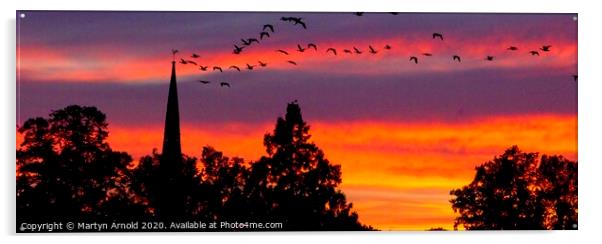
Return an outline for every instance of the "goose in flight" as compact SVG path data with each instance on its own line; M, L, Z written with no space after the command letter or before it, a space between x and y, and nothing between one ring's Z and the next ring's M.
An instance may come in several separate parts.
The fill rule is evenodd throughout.
M233 53L236 54L240 54L242 51L244 47L243 45L243 47L239 47L236 45L234 45L234 49Z
M208 67L209 66L204 66L200 65L199 68L199 69L203 71L207 71Z
M418 58L414 56L411 56L409 60L412 61L416 64L418 63Z
M199 65L195 62L190 60L186 60L187 63L194 64L196 66L197 66Z
M453 60L458 60L456 61L461 62L461 60L460 56L456 55L454 55L453 58Z
M254 66L249 64L246 64L248 70L253 70Z
M264 36L266 37L270 37L270 34L269 33L264 31L265 32L261 32L260 35L260 39L263 40Z
M242 39L241 38L242 45L247 46L249 46L251 44L248 40Z
M433 39L440 38L438 39L443 40L443 35L440 33L433 33L432 36Z
M362 50L361 52L358 48L354 47L353 48L355 53L358 54L362 54Z
M306 25L307 24L300 19L302 18L294 18L293 21L294 21L294 25L300 24L304 29L307 29Z
M352 54L352 51L348 49L344 49L343 52L345 53Z
M545 51L543 52L547 52L550 51L551 45L545 45L541 47L540 50Z
M302 52L304 52L306 50L299 45L301 44L298 44L297 47L298 47L297 51Z
M198 54L194 53L192 53L191 58L199 58L200 56Z
M218 66L214 66L213 69L213 71L218 70L221 72L223 72L222 68Z
M426 53L422 53L423 56L428 56L426 57L434 56L430 53L424 52Z
M369 47L369 53L374 54L376 54L378 51L374 49L370 44Z
M288 55L290 54L286 51L280 49L275 51L282 53L286 55Z
M484 59L488 61L493 61L494 57L492 56L488 56Z
M267 65L268 64L260 61L258 61L259 65L262 67L266 67Z
M518 50L518 48L514 46L511 46L507 48L507 50L514 51Z
M535 50L528 52L533 56L538 55L536 56L540 56L540 55L538 51L533 51Z
M203 80L199 80L200 83L205 84L209 84L210 82L211 81Z
M269 29L273 34L274 30L274 29L273 25L269 24L265 24L263 27L263 31L266 31L266 29Z
M387 45L384 46L384 49L389 50L391 50L391 46L387 44Z
M315 51L317 51L317 46L313 43L309 43L307 46L307 48L314 48Z
M294 65L297 65L297 63L293 61L289 60L287 62Z
M220 87L226 87L230 88L230 84L227 82L220 82Z
M189 63L185 60L183 59L181 59L179 63L181 64L185 64L184 65Z
M237 66L233 65L228 68L230 69L235 69L239 71L240 72L241 71L239 67Z
M335 55L337 55L336 49L332 48L328 48L326 52L328 53L330 51Z
M255 38L248 38L247 41L249 44L249 45L254 42L258 43L259 45L259 40Z
M174 55L180 51L176 49L172 49L171 51L173 55Z

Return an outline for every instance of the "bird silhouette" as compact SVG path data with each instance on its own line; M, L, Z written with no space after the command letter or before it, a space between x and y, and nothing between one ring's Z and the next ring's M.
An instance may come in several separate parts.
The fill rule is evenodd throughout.
M273 25L269 24L265 24L263 27L263 31L266 31L266 29L269 29L273 34L274 30L274 29Z
M234 45L234 49L233 53L236 54L240 54L242 51L244 47L239 47L236 45Z
M391 46L387 44L387 45L384 46L384 49L389 50L392 48Z
M398 13L396 12L390 12L390 14L394 15L398 15Z
M190 60L186 60L186 62L194 65L199 65L195 62Z
M317 46L313 43L309 43L307 46L307 48L314 48L315 51L317 51Z
M171 51L173 55L174 55L180 51L176 49L172 49Z
M287 62L294 65L297 65L297 63L293 61L289 60Z
M218 66L214 66L213 69L213 71L218 70L221 72L223 72L222 68Z
M326 52L332 51L331 52L335 55L337 55L336 49L332 48L328 48Z
M180 63L185 65L189 63L186 61L187 60L182 59L181 58Z
M438 39L443 40L443 35L440 33L433 33L432 36L433 39L440 38Z
M289 55L289 53L283 50L279 50L281 49L275 51L279 52L285 54L285 55Z
M220 87L226 87L230 88L230 84L227 82L220 82Z
M359 16L363 16L364 12L355 12L354 15Z
M348 49L344 49L343 52L345 53L352 54L352 51Z
M247 46L251 45L251 44L248 40L242 39L241 38L242 45Z
M355 53L358 54L362 54L362 50L361 52L358 48L354 47L353 48Z
M573 78L576 83L578 79L578 75L573 75Z
M374 49L370 44L369 47L369 52L372 54L376 54L378 51Z
M205 84L209 84L210 82L211 81L203 80L199 80L200 83Z
M412 61L416 62L414 63L417 64L418 62L418 58L414 56L411 56L409 60Z
M540 55L538 51L533 51L535 50L528 52L533 56L538 55L536 56L540 56Z
M494 57L492 56L486 56L485 60L489 61L493 61Z
M241 71L239 67L234 65L233 65L228 68L230 69L235 69L239 71Z
M207 71L208 67L209 66L199 66L199 69L203 71Z
M422 53L423 56L429 56L427 57L434 56L430 53Z
M248 38L247 40L249 44L249 45L254 42L258 43L259 45L259 40L255 38Z
M518 48L514 46L511 46L507 48L507 50L514 51L518 50Z
M191 58L199 58L200 56L198 54L194 53L192 53Z
M551 45L545 45L541 47L540 50L545 51L543 52L547 52L550 51Z
M307 29L306 23L301 20L301 18L294 18L293 21L294 21L294 25L300 24L304 29Z
M260 38L262 41L264 37L270 37L270 34L267 32L261 32L260 34Z
M249 64L246 64L248 70L253 70L254 66Z
M456 61L461 62L461 60L460 56L456 55L454 55L453 58L453 60L458 60Z
M291 19L295 17L281 17L281 20L284 21L289 21L289 22L293 20Z
M306 50L299 45L301 44L298 44L297 47L298 47L297 51L302 52L304 52Z
M258 61L258 63L259 63L261 67L266 67L267 65L268 64L261 61Z

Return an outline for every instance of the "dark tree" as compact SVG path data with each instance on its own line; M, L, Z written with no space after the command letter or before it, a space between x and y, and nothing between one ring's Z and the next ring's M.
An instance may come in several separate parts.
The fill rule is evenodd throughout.
M53 111L48 118L33 118L26 121L17 131L23 135L23 142L16 151L17 177L17 215L19 219L28 218L42 219L57 218L76 218L80 217L95 218L109 217L116 218L123 217L143 209L129 201L131 195L128 183L129 175L126 167L132 162L131 157L127 153L113 151L105 140L108 135L106 116L94 107L83 107L72 105L60 110Z
M477 167L475 177L469 185L450 191L453 197L451 201L453 210L459 214L455 221L455 228L460 225L469 230L563 229L577 229L577 164L560 156L543 156L539 159L537 153L523 153L515 145L503 154Z
M341 181L341 166L331 164L325 157L323 151L310 141L309 127L303 119L299 105L291 102L287 107L286 116L278 119L273 133L265 135L264 139L267 155L263 157L252 165L251 174L246 185L250 203L248 205L252 210L252 214L257 215L281 217L285 220L285 228L292 230L361 230L369 229L358 222L358 215L352 211L352 204L347 202L344 194L337 188Z

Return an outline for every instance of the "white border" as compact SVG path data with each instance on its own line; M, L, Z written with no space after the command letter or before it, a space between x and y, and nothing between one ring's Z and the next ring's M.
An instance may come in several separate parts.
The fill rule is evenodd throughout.
M391 0L359 1L340 0L332 1L306 0L294 2L282 1L256 3L259 1L202 1L150 0L126 2L122 0L80 1L57 0L51 1L29 1L1 3L3 35L0 53L4 54L0 67L5 75L2 84L2 106L3 116L0 120L3 138L0 148L3 159L0 178L3 184L0 199L0 230L2 243L79 243L83 241L92 243L123 242L129 243L202 242L222 243L227 242L248 243L285 242L289 243L326 242L344 243L348 242L409 243L441 242L448 243L465 243L469 242L504 243L512 242L563 243L578 241L599 240L596 236L599 226L600 215L602 178L598 174L602 174L600 156L596 156L602 146L600 140L602 123L601 110L598 104L602 104L600 70L597 58L602 57L598 46L601 42L599 23L602 23L601 14L594 1L562 1L558 0L538 1L525 1L509 0L499 1L443 0L398 1L393 4ZM14 235L14 193L15 189L13 156L15 151L15 25L15 10L172 10L255 11L352 11L445 12L524 12L551 13L558 12L579 14L579 146L580 211L578 231L550 232L473 232L469 233L415 232L355 233L225 233L121 234L34 235Z

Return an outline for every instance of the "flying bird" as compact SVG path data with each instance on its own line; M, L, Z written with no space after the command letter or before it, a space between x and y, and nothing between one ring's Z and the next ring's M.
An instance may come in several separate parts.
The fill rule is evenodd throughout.
M301 44L298 44L297 47L298 47L297 51L302 52L304 52L306 50L299 45Z
M314 48L316 52L317 50L317 46L313 43L309 43L307 46L307 48Z
M354 15L359 16L363 16L364 12L355 12Z
M540 56L540 55L538 51L533 51L535 50L528 52L533 56L538 55L536 56Z
M337 55L336 49L332 48L328 48L326 52L332 51L331 52L335 55Z
M194 53L192 53L191 58L199 58L200 56L198 54Z
M277 50L277 52L284 53L282 54L289 55L289 53L283 50L279 50L281 49Z
M267 63L264 63L260 61L257 62L259 63L261 67L266 67L267 65Z
M209 66L201 66L200 64L199 69L203 71L207 71L208 67Z
M180 63L186 65L184 64L188 64L188 62L186 60L182 59L181 58Z
M398 15L398 13L396 12L390 12L390 14L394 15Z
M430 56L434 56L430 53L422 53L422 55L430 57Z
M363 52L358 49L359 48L354 47L353 48L356 54L360 54Z
M174 55L180 51L176 49L172 49L171 51L173 55Z
M348 49L344 49L344 51L343 49L344 53L352 54L352 51Z
M384 46L384 49L389 50L391 49L391 46L387 44L387 45Z
M291 20L295 17L281 17L281 20L284 21L290 21L288 22L293 21Z
M241 40L241 41L244 46L248 46L252 44L247 40L243 39L241 39Z
M254 66L249 64L246 64L248 70L253 70Z
M211 81L203 80L199 80L200 83L205 84L209 84L210 82Z
M551 45L545 45L541 47L540 50L545 51L543 52L547 52L550 51Z
M440 33L433 33L432 36L433 39L440 38L438 39L443 40L443 35Z
M233 65L228 68L230 69L235 69L239 71L241 71L239 67L234 65Z
M370 44L369 47L370 51L368 51L372 54L375 54L379 51L376 51Z
M249 44L249 45L254 42L258 43L259 45L259 40L255 38L248 38L247 41Z
M461 60L460 56L456 55L454 55L453 58L453 60L458 60L456 61L461 62Z
M307 24L300 19L302 18L295 18L291 20L295 21L294 22L294 25L300 24L304 29L307 29L306 25Z
M573 75L573 78L575 82L578 80L578 75Z
M414 56L411 56L409 60L412 61L416 62L414 63L417 64L418 62L418 58Z
M273 25L269 24L265 24L263 27L263 31L266 31L264 30L269 29L273 34L274 30L274 29Z
M190 60L186 60L186 62L191 64L198 65L196 62Z
M220 87L226 87L230 88L230 84L227 82L220 82Z
M269 33L264 31L265 32L261 32L260 35L260 39L263 40L264 36L269 37L270 37L270 34Z
M484 59L488 61L493 61L494 57L492 56L488 56Z
M297 65L297 63L293 61L289 60L290 61L286 61L289 63L295 65Z
M223 72L222 68L218 66L214 66L213 69L213 71L218 70L221 72Z
M507 48L507 50L514 51L518 50L518 48L514 46L511 46Z
M233 53L236 54L240 54L242 51L244 47L239 47L236 45L234 45L234 49Z

